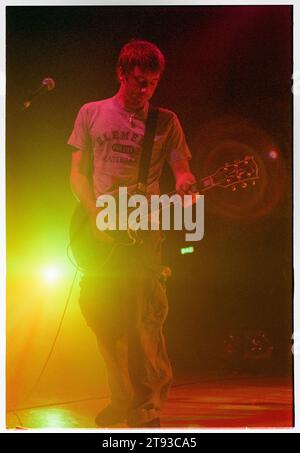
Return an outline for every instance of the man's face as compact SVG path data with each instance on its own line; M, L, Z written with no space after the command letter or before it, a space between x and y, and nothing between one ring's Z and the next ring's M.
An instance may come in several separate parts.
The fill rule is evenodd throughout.
M123 92L128 102L133 105L137 107L142 107L146 102L150 100L154 93L157 87L158 83L160 79L160 72L145 71L136 65L133 70L129 74L124 74L120 73L120 79Z

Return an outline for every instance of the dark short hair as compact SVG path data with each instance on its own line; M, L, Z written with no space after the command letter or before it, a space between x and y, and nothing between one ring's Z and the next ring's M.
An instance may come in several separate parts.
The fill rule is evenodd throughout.
M137 66L144 70L163 73L165 65L165 58L163 54L158 47L154 44L148 41L134 39L125 44L122 48L119 55L118 62L118 68L120 68L124 74L127 74L133 70L135 66Z

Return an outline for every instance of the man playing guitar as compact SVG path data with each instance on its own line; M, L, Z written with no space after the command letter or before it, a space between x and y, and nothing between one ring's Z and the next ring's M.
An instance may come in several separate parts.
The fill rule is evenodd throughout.
M166 399L172 380L172 368L168 357L162 328L168 312L168 303L164 286L161 280L160 254L161 250L161 233L157 231L146 231L143 237L143 243L138 246L121 248L101 267L90 268L84 274L81 281L80 306L85 319L96 335L100 351L105 360L111 394L111 403L97 415L95 421L98 426L106 426L126 421L130 427L159 427L161 406ZM113 97L83 105L78 114L68 144L73 147L71 171L71 185L74 193L81 203L90 224L95 240L107 244L113 243L114 239L108 233L99 231L96 226L97 209L95 200L102 194L116 194L120 187L127 187L129 192L134 192L137 188L139 165L149 104L164 71L165 61L163 54L154 44L147 41L133 40L124 45L120 53L117 66L117 74L120 85L118 92ZM176 181L176 189L181 195L191 193L196 182L188 163L191 156L179 121L175 113L163 108L159 108L152 152L147 181L147 194L160 194L159 181L165 161L170 164Z

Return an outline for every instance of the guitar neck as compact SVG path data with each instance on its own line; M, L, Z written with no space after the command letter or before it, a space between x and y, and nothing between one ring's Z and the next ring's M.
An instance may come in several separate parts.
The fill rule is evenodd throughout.
M216 187L217 184L215 184L212 174L199 180L197 184L198 192L198 193L202 194L201 193L213 188ZM175 191L170 192L169 191L168 196L170 196L178 194L179 193L175 190Z
M198 188L200 193L201 193L208 190L213 188L216 185L213 180L213 176L209 175L209 176L202 178L198 183Z
M220 187L224 189L230 187L234 190L236 190L236 185L241 185L242 188L247 187L247 183L251 180L253 185L255 185L255 180L259 179L258 167L253 157L247 156L241 160L236 160L232 163L226 163L215 172L212 174L204 177L199 180L197 184L198 192L201 194L215 187ZM166 194L169 196L176 195L177 191L176 190Z

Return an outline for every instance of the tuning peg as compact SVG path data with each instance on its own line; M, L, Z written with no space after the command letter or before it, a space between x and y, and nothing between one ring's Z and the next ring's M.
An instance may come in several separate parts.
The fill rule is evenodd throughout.
M232 187L231 185L231 189L234 193L237 189L235 185L234 184Z
M247 182L243 182L242 181L241 186L243 189L247 187Z
M252 182L253 187L255 184L256 186L256 181L254 179Z

